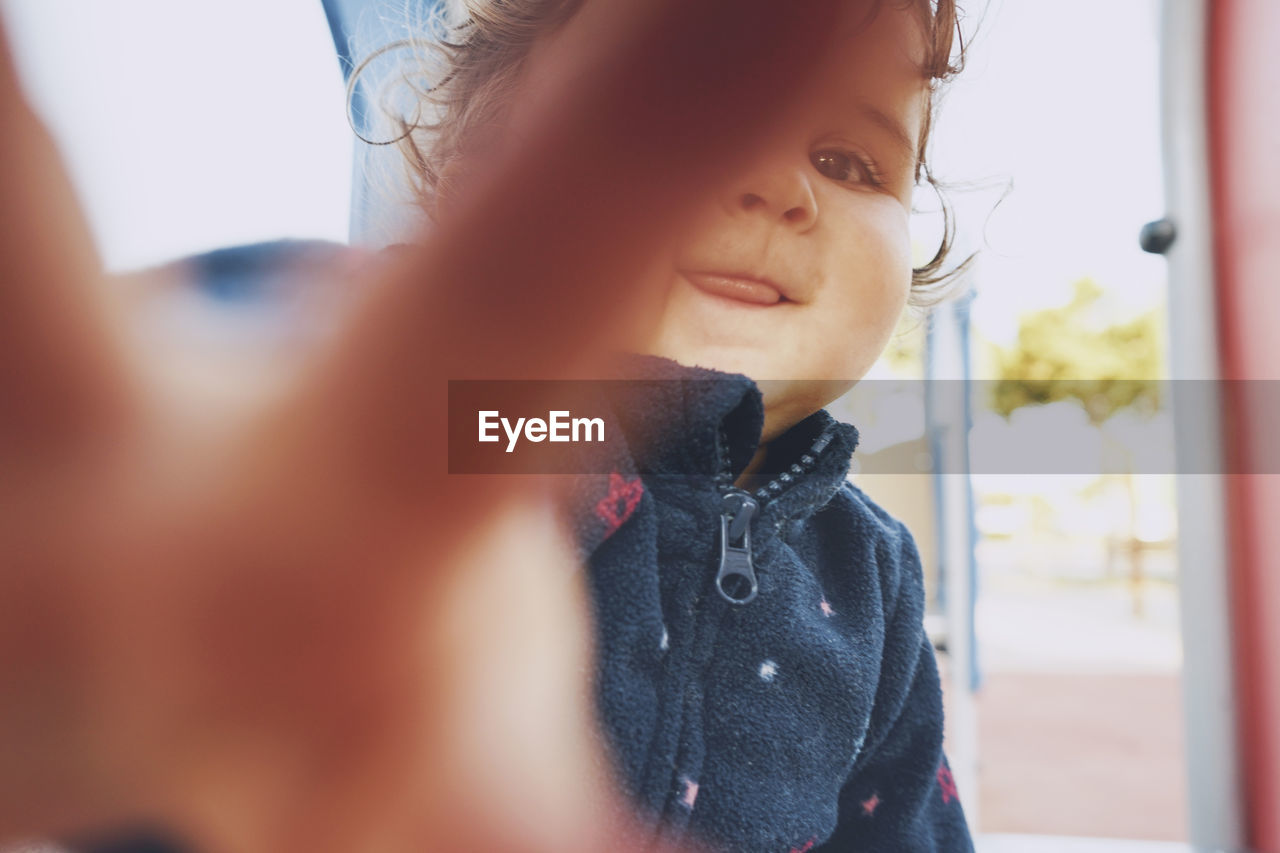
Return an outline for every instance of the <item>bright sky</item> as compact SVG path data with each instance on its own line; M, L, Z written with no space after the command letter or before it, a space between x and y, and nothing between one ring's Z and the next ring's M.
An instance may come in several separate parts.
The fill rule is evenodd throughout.
M0 0L34 95L70 163L109 267L131 268L208 248L284 236L346 239L351 148L340 77L319 0L220 0L214 4L164 0ZM1018 311L1065 301L1076 277L1094 275L1122 313L1157 302L1164 287L1164 262L1137 249L1137 229L1162 213L1158 117L1156 0L1080 0L1064 3L993 0L964 75L949 94L934 145L935 171L945 179L993 184L986 190L954 190L965 245L986 247L979 269L974 321L985 336L1005 341L1013 334ZM1011 180L1011 193L992 214L992 207ZM976 19L980 0L961 0Z
M342 77L319 0L111 0L0 0L33 99L49 124L70 166L108 268L129 269L207 249L287 236L346 240L351 161L350 132L345 121Z
M1004 342L1013 337L1018 312L1068 301L1073 281L1086 274L1098 279L1119 315L1158 303L1165 287L1165 262L1138 249L1137 236L1141 225L1163 215L1159 113L1158 0L1080 0L1071 3L995 0L977 35L969 65L947 97L934 145L935 172L944 179L995 184L993 189L953 192L966 245L983 249L972 318L983 335ZM1007 187L1010 193L998 207L994 205ZM919 206L936 204L924 195Z

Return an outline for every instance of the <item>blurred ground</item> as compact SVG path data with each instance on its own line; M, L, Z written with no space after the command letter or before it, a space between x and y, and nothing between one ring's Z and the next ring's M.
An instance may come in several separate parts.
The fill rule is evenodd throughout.
M984 833L1016 833L1178 841L1186 839L1185 773L1176 590L1170 582L1150 581L1141 586L1142 617L1134 616L1133 590L1124 578L1065 581L1032 576L996 561L984 561L977 617L983 684L977 696L979 751L980 817L975 829Z
M979 698L981 831L1086 836L1172 841L1186 839L1185 787L1178 676L1170 674L1050 674L1006 672L990 674Z

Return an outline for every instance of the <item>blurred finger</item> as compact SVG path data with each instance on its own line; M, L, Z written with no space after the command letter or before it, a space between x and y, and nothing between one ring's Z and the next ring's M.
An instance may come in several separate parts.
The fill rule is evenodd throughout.
M0 466L41 447L61 447L65 441L108 436L126 418L130 404L120 356L110 337L103 306L93 286L100 278L100 265L85 221L51 138L23 98L4 32L0 26L0 181L6 188L0 199L0 256L3 260L0 294Z

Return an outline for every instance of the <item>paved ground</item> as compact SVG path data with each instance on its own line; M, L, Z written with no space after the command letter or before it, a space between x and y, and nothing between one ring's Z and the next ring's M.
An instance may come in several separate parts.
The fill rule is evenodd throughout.
M1185 774L1176 591L1170 585L1148 584L1143 594L1143 617L1134 617L1131 592L1125 584L1067 584L1025 580L988 571L977 615L985 682L977 697L980 819L975 829L984 833L1019 833L1178 841L1186 840Z
M1170 674L1043 674L1006 672L990 674L978 698L979 728L980 831L1088 836L1173 841L1186 840L1186 818L1183 740L1178 677Z

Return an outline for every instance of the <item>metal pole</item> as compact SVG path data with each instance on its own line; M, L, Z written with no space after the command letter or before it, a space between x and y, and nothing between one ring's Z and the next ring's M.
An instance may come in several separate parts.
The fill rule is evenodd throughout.
M1207 122L1207 5L1205 0L1163 0L1161 41L1162 120L1167 213L1178 236L1168 251L1169 271L1170 373L1174 380L1203 380L1194 383L1172 382L1178 460L1204 460L1213 455L1220 464L1201 470L1220 471L1223 442L1220 406L1207 405L1203 394L1179 394L1179 386L1203 392L1215 386L1219 371ZM1182 685L1186 737L1190 838L1195 849L1243 849L1245 844L1231 649L1228 556L1222 475L1183 473L1177 481L1179 591L1183 650Z

